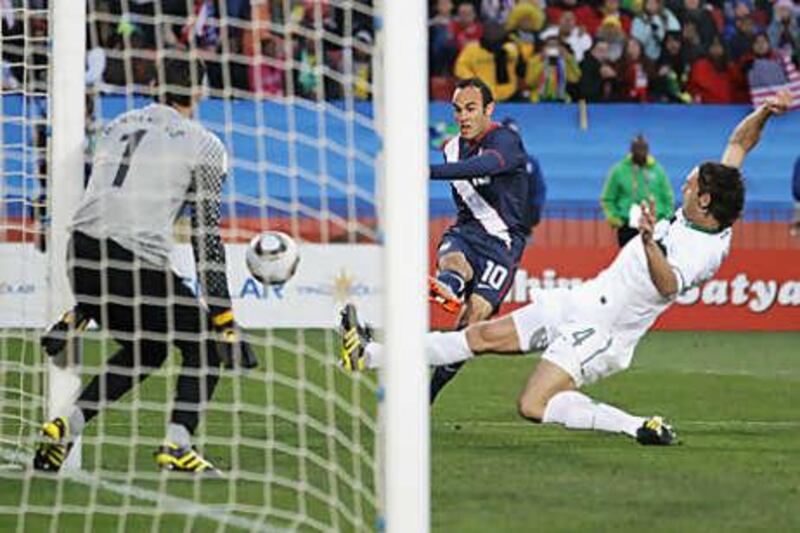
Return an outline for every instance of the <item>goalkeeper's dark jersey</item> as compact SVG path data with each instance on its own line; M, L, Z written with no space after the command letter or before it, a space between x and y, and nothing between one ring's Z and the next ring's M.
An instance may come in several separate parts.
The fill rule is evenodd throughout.
M518 135L509 128L497 124L493 124L479 139L470 142L457 136L445 145L444 153L447 164L431 165L431 179L451 180L453 197L458 209L457 224L479 229L500 240L509 248L513 238L525 239L530 230L528 219L529 201L529 178L526 168L528 157Z
M221 191L226 176L227 164L226 150L220 140L197 122L186 118L171 107L159 104L152 104L144 108L125 113L108 124L99 134L93 160L92 176L72 221L72 229L98 239L111 239L144 260L162 267L169 267L169 255L174 247L173 224L185 205L191 207L192 241L201 288L208 305L231 308L225 266L225 252L220 233Z

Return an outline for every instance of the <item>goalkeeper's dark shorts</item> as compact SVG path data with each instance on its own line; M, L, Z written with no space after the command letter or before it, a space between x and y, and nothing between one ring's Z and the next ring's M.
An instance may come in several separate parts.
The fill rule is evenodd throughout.
M103 387L94 379L80 397L81 407L91 415L96 413L97 406L91 404L100 401L101 390L105 388L102 400L113 401L132 387L134 378L141 380L163 364L169 353L170 343L175 345L181 350L183 370L178 380L176 409L173 413L173 421L181 423L193 430L197 423L197 404L210 398L218 378L219 359L211 339L208 314L193 291L171 270L143 260L111 239L100 240L75 231L68 246L68 273L79 310L105 328L123 348L108 360L110 378Z

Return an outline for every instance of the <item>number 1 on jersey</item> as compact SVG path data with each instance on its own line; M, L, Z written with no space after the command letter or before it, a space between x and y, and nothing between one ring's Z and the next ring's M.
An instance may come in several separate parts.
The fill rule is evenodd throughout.
M112 184L113 187L121 187L127 176L132 156L144 136L148 131L144 129L139 129L130 134L125 134L120 137L120 142L126 142L126 146L122 156L121 161Z

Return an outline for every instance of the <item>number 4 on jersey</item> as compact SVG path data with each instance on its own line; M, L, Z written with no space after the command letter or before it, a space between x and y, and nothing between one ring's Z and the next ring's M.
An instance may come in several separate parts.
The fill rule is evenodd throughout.
M582 330L576 331L572 333L573 341L573 346L579 346L590 337L595 334L595 328L587 328Z
M144 136L148 131L144 129L139 129L130 134L125 134L120 137L120 142L125 142L126 144L125 149L122 156L121 161L112 184L113 187L121 187L127 176L132 156Z

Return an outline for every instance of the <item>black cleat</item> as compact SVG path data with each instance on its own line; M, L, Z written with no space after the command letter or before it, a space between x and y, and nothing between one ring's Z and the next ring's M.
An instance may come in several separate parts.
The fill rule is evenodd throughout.
M82 314L76 306L64 313L60 319L49 328L41 338L40 343L46 354L50 357L55 357L62 353L66 346L70 331L81 332L85 330L90 322L90 318Z
M677 437L675 432L669 424L666 424L660 416L653 416L644 422L642 426L637 430L636 441L643 445L668 445L672 444L676 441Z
M358 320L356 307L352 304L347 304L341 312L341 324L340 322L342 342L340 354L340 366L347 371L360 371L365 369L365 362L364 358L366 345L372 340L372 330L370 326L361 325Z
M68 423L66 417L58 417L42 425L41 433L43 440L37 443L33 463L34 469L42 471L53 472L58 472L69 453L72 447L72 442L67 442L69 435Z

